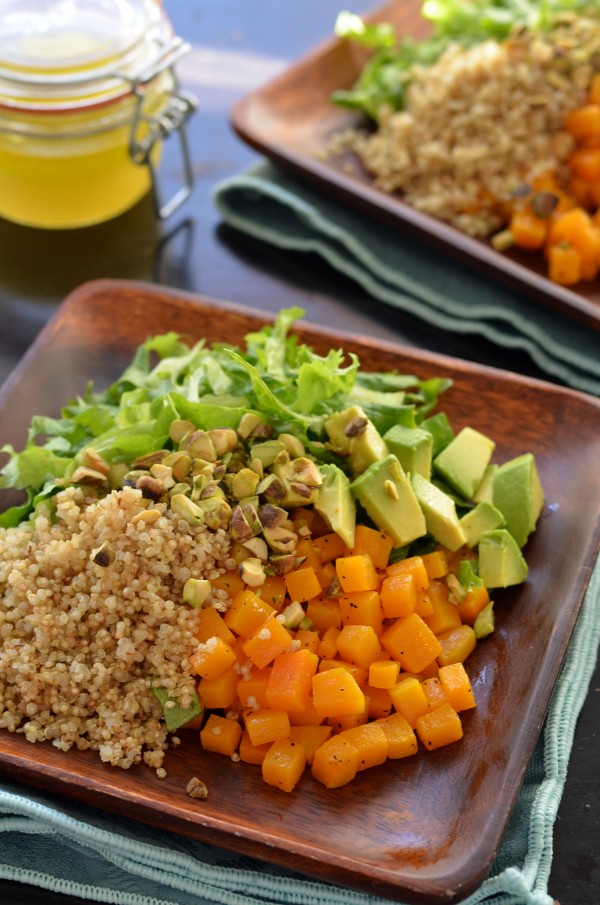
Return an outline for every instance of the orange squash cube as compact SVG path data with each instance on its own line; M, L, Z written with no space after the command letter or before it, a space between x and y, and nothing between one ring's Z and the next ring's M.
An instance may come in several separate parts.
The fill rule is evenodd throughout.
M429 709L434 709L444 703L449 702L443 687L437 677L424 679L421 684L427 698Z
M380 593L381 603L384 615L387 619L407 616L414 612L418 601L418 592L412 572L400 572L388 576L383 580Z
M345 625L341 630L337 638L337 649L341 658L366 670L381 654L381 645L373 627L369 625Z
M438 636L438 639L441 646L441 651L437 658L438 666L446 666L453 663L464 662L476 646L477 640L473 629L468 625L462 625Z
M315 653L317 653L320 642L320 637L317 631L305 629L298 629L296 632L296 641L299 641L303 649L307 649Z
M389 689L380 689L370 686L365 691L365 696L367 700L368 712L369 718L374 719L384 718L388 716L392 713L393 707L392 701L390 696Z
M388 576L407 572L413 575L417 589L426 591L429 586L429 578L422 556L412 556L399 561L387 567L386 572Z
M201 746L206 750L231 756L237 749L242 737L242 729L237 720L229 719L212 713L200 733Z
M463 599L457 604L457 608L461 621L469 625L473 626L478 615L490 602L489 593L486 586L482 585L478 587L473 586L468 589Z
M362 690L348 670L341 667L332 669L317 673L312 680L313 704L318 714L324 718L344 715L361 713L365 706L365 699Z
M461 625L461 620L457 606L449 600L448 589L446 583L440 580L433 580L427 592L434 611L428 616L423 617L424 621L434 634L439 636L442 633Z
M212 636L205 642L200 644L190 657L190 663L193 671L203 678L215 679L236 662L236 655L233 649L217 636Z
M388 755L388 737L378 721L373 721L352 729L347 729L339 733L339 737L350 742L358 750L357 772L384 763Z
M357 683L362 688L366 684L368 675L367 670L350 662L332 658L330 659L322 658L319 662L318 671L321 672L331 669L342 668L346 669L353 677Z
M439 674L439 680L449 702L457 712L474 708L476 703L470 680L466 671L462 663L460 662L440 667Z
M448 560L445 551L440 549L427 554L423 554L421 558L429 579L431 580L445 577L449 573Z
M271 615L275 613L275 608L252 591L248 590L243 590L236 595L224 618L225 623L230 630L242 637L247 637Z
M336 562L336 573L341 586L344 592L351 593L377 589L379 585L379 578L369 554L359 554L339 558Z
M268 575L261 586L256 589L256 595L263 601L278 611L282 609L286 596L286 588L284 576Z
M420 681L416 677L408 676L401 679L388 693L390 699L394 707L406 720L413 729L416 725L417 719L428 711L429 706L427 697Z
M322 745L325 741L331 737L332 729L331 725L309 725L291 726L290 733L290 739L301 744L304 748L306 756L306 762L311 765L316 749Z
M274 659L266 689L266 696L268 707L275 710L284 710L289 713L303 711L308 705L312 688L312 679L317 670L318 662L318 656L306 649L300 649L296 651L285 652L279 655Z
M277 618L274 613L263 623L255 629L242 645L243 650L249 659L260 669L272 663L275 657L288 649L292 640L291 635L285 627Z
M246 729L242 736L238 750L241 761L248 764L261 765L273 742L269 742L259 745L253 745Z
M418 750L418 745L416 736L414 730L407 721L400 713L396 712L387 717L381 719L377 721L386 735L388 743L388 758L393 759L398 759L416 754Z
M376 570L383 570L388 565L389 557L393 547L393 540L385 532L362 525L357 525L355 529L355 537L354 546L352 550L353 555L368 553Z
M195 632L195 636L199 642L204 643L210 638L214 636L220 637L225 643L232 647L235 643L236 637L226 624L218 610L211 606L206 606L199 610L198 615L197 627Z
M235 667L231 666L218 676L214 678L202 678L198 685L198 693L201 701L204 707L209 710L218 709L228 709L233 705L237 698L237 686L239 682L239 674Z
M354 779L356 775L358 762L358 751L353 745L338 736L332 736L315 751L311 768L312 775L329 789L341 787Z
M345 544L341 537L336 532L330 532L312 540L312 544L315 551L319 557L321 564L335 561L337 559L346 555L347 551Z
M435 659L442 651L441 645L437 638L421 617L413 613L408 616L399 618L386 629L380 639L383 647L393 658L397 660L406 672L418 674Z
M384 622L379 593L375 590L347 594L342 594L338 599L343 625L371 625L378 637L381 633Z
M237 695L243 708L248 709L257 709L267 707L266 690L272 667L268 666L259 670L254 668L242 678L238 676Z
M245 714L245 726L252 744L258 746L267 743L271 743L280 739L289 737L290 731L290 724L287 712L281 710L277 711L266 708Z
M246 586L237 571L227 571L210 581L213 590L224 590L228 595L230 600L234 599L237 593L245 589Z
M398 683L400 667L396 660L377 660L369 666L368 682L369 686L380 689L390 689Z
M461 721L459 716L448 702L427 713L417 719L416 731L419 738L425 747L430 751L457 741L463 737L463 731Z
M335 657L337 653L337 642L341 629L331 626L322 635L317 651L318 656L322 659L331 659Z
M284 738L273 742L262 763L262 775L265 782L276 787L281 790L289 793L294 789L303 774L306 764L306 755L304 747L301 743L290 738Z
M311 566L304 566L286 574L285 581L287 593L291 601L297 601L301 603L307 602L321 594L322 588L314 568Z
M316 597L307 602L306 609L306 615L316 630L320 632L324 632L331 627L340 628L342 623L342 618L339 604L337 600L333 598L321 597Z

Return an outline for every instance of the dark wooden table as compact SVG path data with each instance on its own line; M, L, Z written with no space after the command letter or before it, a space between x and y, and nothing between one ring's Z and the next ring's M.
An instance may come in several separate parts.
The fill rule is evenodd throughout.
M234 136L227 117L234 102L331 34L340 0L307 0L293 5L272 0L164 0L176 31L193 45L192 53L177 68L183 84L199 99L199 110L189 125L195 182L193 195L169 223L156 224L148 198L112 223L77 231L48 232L22 228L0 220L0 383L4 380L65 296L75 287L88 280L103 277L147 280L272 311L295 303L305 309L307 320L372 336L382 337L543 378L528 359L487 344L437 332L407 315L392 310L369 299L357 286L338 275L319 259L280 252L243 237L221 224L211 198L212 187L220 180L249 166L258 157ZM566 786L554 832L554 856L549 891L563 905L596 905L600 900L600 813L598 735L600 720L600 675L597 668L578 724ZM0 880L0 902L10 905L66 905L75 899ZM180 172L175 148L167 147L161 173L161 187L166 194L176 187Z

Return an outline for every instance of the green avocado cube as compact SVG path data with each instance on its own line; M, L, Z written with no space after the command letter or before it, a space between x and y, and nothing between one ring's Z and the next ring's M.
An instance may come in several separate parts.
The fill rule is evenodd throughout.
M479 560L479 575L487 588L501 588L522 583L526 579L528 572L528 566L512 534L506 528L500 528L492 531L484 532L480 538L478 550Z
M360 474L370 465L387 455L389 450L379 432L360 406L354 405L325 419L324 427L332 444L338 449L345 453L351 469L354 474Z
M466 499L471 499L482 479L495 447L495 442L483 434L469 427L465 427L456 436L435 458L433 464L436 471L447 483Z
M451 551L455 551L465 544L465 535L457 517L454 500L440 489L416 472L411 477L411 483L417 499L425 517L427 532L437 541Z
M475 503L482 502L487 502L492 503L493 497L493 481L495 473L498 467L496 464L489 464L485 470L482 478L474 493L472 498Z
M384 434L383 438L390 451L396 455L404 470L410 474L418 473L426 479L430 479L432 458L433 440L431 433L420 428L411 428L398 424L392 427Z
M386 533L393 539L395 547L401 547L426 534L425 518L407 475L395 455L390 454L371 465L351 483L352 493L378 528Z
M494 475L492 493L493 505L502 512L506 522L506 526L520 547L524 546L530 534L535 527L543 506L544 496L533 454L526 453L504 463L498 467Z
M320 466L322 480L314 506L317 511L321 514L332 530L340 536L348 548L352 549L354 545L356 505L350 489L350 482L347 476L334 464L324 464Z
M475 547L479 541L481 535L486 531L505 526L505 521L504 517L500 511L490 503L486 501L481 501L460 519L460 524L465 536L467 546L471 548Z

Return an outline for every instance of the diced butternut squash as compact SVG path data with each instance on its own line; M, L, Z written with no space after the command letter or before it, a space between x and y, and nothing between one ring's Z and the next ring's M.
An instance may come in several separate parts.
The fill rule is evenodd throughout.
M371 558L368 554L358 554L339 558L336 562L336 573L343 591L347 593L352 593L377 589L379 585L379 579Z
M230 600L234 599L237 593L245 589L245 585L241 577L237 571L227 571L216 578L211 579L210 583L213 590L221 590L226 592Z
M215 679L232 666L236 661L236 655L233 649L218 636L212 636L205 642L200 644L190 658L191 669L203 678Z
M290 731L290 722L287 712L279 710L277 711L265 708L254 712L246 713L245 718L245 726L252 744L258 746L267 743L271 743L280 739L289 737Z
M317 669L319 656L306 649L300 649L296 651L285 652L279 655L274 659L266 690L266 698L269 709L284 710L289 713L303 711L308 705L312 688L312 679Z
M442 651L440 643L434 634L421 617L413 613L411 615L398 619L385 630L380 639L382 646L393 658L397 660L406 672L418 674L435 659Z
M275 612L275 608L252 591L248 589L238 592L224 617L224 621L228 628L238 636L247 637L271 615Z
M445 666L453 663L464 662L476 646L476 637L473 628L467 625L462 625L438 636L438 639L442 649L437 658L438 666Z
M463 731L461 721L459 716L448 702L427 713L417 719L416 731L419 738L425 747L430 751L457 741L463 737Z
M358 751L352 744L338 736L332 736L315 751L311 768L312 775L329 789L338 788L353 780L356 775L358 762Z
M457 712L474 708L476 703L470 680L466 671L462 663L460 662L440 667L439 674L439 680L449 702Z
M267 707L266 690L272 667L268 666L259 670L254 668L241 678L238 676L237 694L243 708L248 709L257 709L263 707Z
M238 749L242 736L242 729L237 720L230 719L214 714L210 714L206 723L200 733L201 746L206 750L231 756Z
M443 549L439 549L427 554L423 554L421 557L430 582L434 579L442 578L446 576L449 570L447 557Z
M313 547L319 557L321 564L332 562L347 554L345 543L337 533L333 532L329 532L313 540Z
M448 701L448 700L443 687L437 677L432 677L423 680L421 683L427 699L429 709L433 709Z
M292 726L290 730L290 739L301 744L304 748L306 756L306 762L311 765L316 749L322 745L325 741L331 737L332 731L331 725L303 725L301 726Z
M381 645L373 627L369 625L345 625L341 630L337 639L337 649L341 658L366 670L379 656L381 652Z
M320 583L314 568L311 566L305 566L290 572L285 577L285 581L288 595L291 601L306 602L318 596L322 590Z
M490 602L489 593L485 585L478 586L480 587L472 586L467 590L463 599L458 602L457 608L461 621L469 625L473 626L476 619L479 614Z
M306 763L306 755L304 747L301 743L290 738L284 738L276 741L271 745L262 763L262 775L265 782L276 787L281 790L289 793L295 788L303 773Z
M398 683L400 668L396 660L377 660L369 666L368 682L369 686L380 689L389 689Z
M260 669L272 663L276 656L288 649L292 640L289 632L274 614L267 619L263 624L256 628L243 644L242 648L251 661Z
M355 529L355 539L352 554L368 554L376 570L380 570L385 569L388 564L390 554L393 547L393 539L388 536L385 532L362 525L357 525Z
M352 729L347 729L339 733L339 737L350 742L358 750L357 772L384 763L388 755L388 739L386 733L377 721L373 721Z
M230 646L234 645L236 637L226 624L218 610L211 606L204 606L198 613L197 627L195 632L195 636L202 644L210 638L214 636L220 637L224 642Z
M433 608L433 612L428 616L423 617L424 621L434 634L439 636L442 633L461 625L461 619L456 605L449 600L448 589L446 583L441 580L432 581L427 593Z
M259 745L253 745L246 729L243 733L238 750L241 762L257 765L261 765L273 742L269 742Z
M340 595L338 601L343 625L371 625L379 637L381 633L383 624L383 615L379 593L375 590Z
M400 713L396 712L387 717L382 718L377 721L383 730L387 738L388 744L388 757L391 759L398 759L416 754L418 749L417 739L414 730L407 721Z
M406 676L399 681L388 693L394 707L406 720L413 729L416 725L417 719L429 710L429 705L427 697L420 681L415 676Z
M304 629L298 629L296 632L295 640L300 642L301 647L309 650L316 654L320 643L320 637L318 632L314 630Z
M284 576L268 575L261 586L256 589L256 593L259 598L278 611L282 609L286 596L286 588Z
M233 705L237 698L237 688L240 678L239 673L235 667L231 666L215 678L202 678L198 685L198 693L201 701L205 709L211 710L216 709L228 709Z
M568 286L575 285L581 281L582 277L582 259L578 250L565 241L558 244L550 246L548 250L548 270L549 278L555 283Z
M323 634L317 650L318 656L322 659L333 659L336 655L338 650L337 646L337 642L341 629L333 626L330 626Z
M386 573L388 576L403 573L409 573L413 575L416 587L420 590L426 590L429 586L429 578L422 556L412 556L399 561L387 567Z
M365 692L365 696L367 700L368 712L369 719L377 719L389 716L393 710L393 706L388 689L380 689L372 687L368 687Z
M319 597L309 600L306 606L306 615L316 631L323 632L330 627L340 628L342 623L342 618L339 604L337 600L333 598L323 597Z
M348 671L342 667L336 668L317 673L312 680L313 704L318 714L324 717L336 717L341 715L362 713L365 706L364 694L354 678Z
M383 580L380 593L381 603L384 615L387 619L407 616L414 612L418 601L418 592L413 574L407 571L390 575Z

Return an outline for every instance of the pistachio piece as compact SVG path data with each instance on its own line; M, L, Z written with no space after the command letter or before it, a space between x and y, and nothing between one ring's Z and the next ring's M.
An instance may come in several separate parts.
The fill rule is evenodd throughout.
M124 480L129 470L127 464L123 462L114 463L110 466L109 479L111 488L115 489L123 487Z
M368 419L365 417L358 416L351 419L346 426L344 430L344 435L349 438L353 438L362 434L366 431L368 424Z
M275 461L279 454L286 452L284 445L276 439L273 439L258 443L255 443L251 446L250 455L252 459L257 459L261 462L263 469L269 467Z
M190 475L192 466L192 459L187 453L178 450L171 453L164 459L162 464L170 466L173 477L176 481L182 481Z
M92 551L90 558L93 561L98 565L105 568L116 560L116 554L114 548L109 541L105 541L100 547Z
M314 461L306 457L298 457L291 462L291 476L294 480L304 484L310 487L319 487L322 483L322 477L318 467Z
M174 419L169 426L169 435L174 443L180 444L184 437L192 433L196 430L196 425L191 421L180 419Z
M164 489L169 489L173 487L175 483L175 480L173 476L172 468L162 463L155 463L150 468L151 475L162 483Z
M135 487L141 491L143 497L154 501L159 499L165 491L165 487L161 480L156 479L150 474L144 474L137 479Z
M214 463L217 459L217 454L213 443L208 433L203 430L196 430L183 441L182 446L194 459L200 458L209 463Z
M290 491L307 500L311 498L313 491L313 489L309 487L305 484L297 481L289 481L289 487Z
M254 535L260 534L263 528L262 524L258 515L258 501L253 498L240 501L240 506L246 520Z
M288 515L286 510L268 503L260 508L258 515L263 527L271 528L278 527L284 523L287 519Z
M170 504L171 510L182 518L192 526L196 526L204 524L204 515L202 509L188 497L183 494L173 494L170 498Z
M264 476L264 469L262 463L259 459L251 459L248 465L248 467L258 475L261 480Z
M264 422L260 422L254 429L251 433L250 438L254 439L257 438L262 438L267 439L273 437L274 430L271 426Z
M247 412L242 417L238 425L237 432L238 436L243 440L248 439L257 426L262 423L262 419L258 414L251 412Z
M269 551L266 541L261 537L256 536L243 543L244 548L254 555L257 558L264 562L268 559Z
M233 508L230 521L229 528L231 536L234 540L241 542L247 541L253 536L253 532L244 515L241 506L238 505Z
M238 572L244 583L250 587L258 587L262 585L266 579L266 575L263 564L260 559L254 557L250 557L241 563L238 568Z
M280 554L272 555L269 559L269 564L274 574L278 576L282 576L295 569L296 565L296 558L293 552L286 554Z
M108 477L110 473L110 466L102 456L94 449L89 447L85 449L83 454L85 465L93 470L101 473Z
M256 492L263 495L269 500L282 500L286 494L286 489L284 483L274 474L269 474L257 485Z
M206 579L189 578L184 584L182 594L184 602L188 603L192 608L200 608L205 601L211 589L210 581Z
M278 553L293 553L297 544L297 534L282 526L271 528L264 528L263 533L264 537L272 551Z
M217 428L207 431L208 435L212 442L218 458L222 458L227 453L233 452L238 444L238 436L235 430L228 428Z
M166 451L161 449L153 451L138 457L133 462L133 469L142 469L149 470L153 464L161 462L167 454Z
M254 494L259 483L259 476L252 470L248 468L243 468L233 476L230 484L232 494L237 500L241 500Z
M107 476L101 472L85 466L80 466L75 469L70 479L70 483L94 487L105 486L107 483Z
M292 601L282 612L282 616L284 617L283 624L285 627L290 629L297 628L306 615L300 602L296 601Z
M293 435L288 433L282 433L277 438L292 458L304 456L305 451L304 446L301 440Z
M212 497L209 499L201 500L196 503L203 515L204 524L215 530L219 528L227 528L230 523L232 515L232 509L225 499L217 497Z

